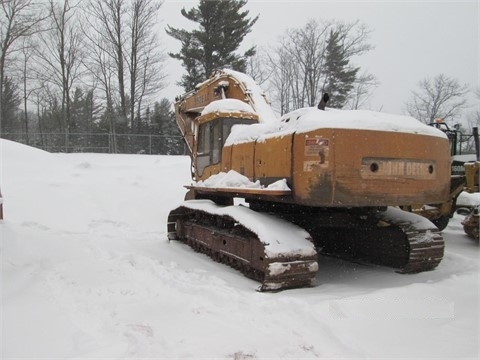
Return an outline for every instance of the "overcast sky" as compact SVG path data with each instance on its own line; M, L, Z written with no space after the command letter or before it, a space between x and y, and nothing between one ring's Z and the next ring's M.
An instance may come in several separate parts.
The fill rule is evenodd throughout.
M371 109L394 113L404 113L404 103L410 98L410 92L416 88L419 81L427 77L433 77L441 73L470 85L472 89L480 87L479 65L480 61L479 28L480 9L479 0L461 1L389 1L385 0L369 1L318 1L249 0L244 9L249 10L251 17L259 15L259 19L253 28L252 33L245 38L245 44L249 46L267 47L276 43L278 39L287 29L303 27L310 19L352 21L359 19L372 30L370 42L375 48L356 61L362 68L375 75L381 84L377 89L370 105ZM198 5L198 1L165 0L161 10L161 40L168 51L178 52L180 48L179 42L165 34L164 29L168 24L174 27L191 29L194 25L179 13L184 6L187 10ZM184 72L179 61L168 58L167 65L170 86L163 91L160 95L171 99L182 92L182 88L176 87L175 84Z

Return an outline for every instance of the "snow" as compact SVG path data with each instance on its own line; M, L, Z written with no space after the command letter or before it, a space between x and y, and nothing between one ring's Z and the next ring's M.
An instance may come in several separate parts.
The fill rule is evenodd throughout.
M460 193L457 199L456 205L458 207L462 206L467 207L471 207L480 206L480 193L470 193L463 191L465 192Z
M220 207L208 200L199 200L197 201L186 201L180 205L191 209L204 210L211 214L215 214L229 217L240 223L244 224L249 230L258 235L258 237L265 245L265 253L269 258L286 257L291 256L296 253L306 256L314 256L316 252L308 232L290 223L285 222L267 214L260 214L252 211L248 208L244 206L236 206Z
M275 182L267 186L262 185L259 180L253 182L247 177L239 173L234 170L230 170L228 173L222 172L211 176L207 179L198 181L193 183L194 186L199 187L209 188L252 189L275 190L280 190L289 191L291 190L288 185L286 179L282 179Z
M379 131L418 134L443 138L447 136L441 131L431 126L426 125L409 116L397 115L365 110L347 110L327 109L324 111L311 107L296 110L283 116L280 120L281 121L248 125L237 125L232 128L232 132L227 139L226 145L238 144L253 141L262 142L269 138L286 136L295 133L301 134L320 129L350 129L372 131Z
M206 106L201 113L201 115L205 115L210 113L221 112L227 113L230 112L240 112L255 113L252 107L248 104L240 100L236 99L224 99L220 100L213 101Z
M416 229L421 230L427 230L432 229L432 223L424 217L416 216L416 214L411 213L403 211L398 208L392 207L388 207L386 211L382 214L381 218L385 219L389 219L392 224L400 225L408 223L413 224Z
M319 257L319 269L313 287L272 293L257 293L258 283L176 241L167 241L166 222L169 211L182 203L185 190L182 185L190 183L190 159L182 156L75 154L52 154L0 139L1 183L5 219L0 225L1 247L1 358L6 359L71 359L186 358L199 359L402 358L414 359L435 358L479 358L479 245L464 234L461 224L462 216L456 214L443 233L446 244L445 256L436 271L404 276L384 267L351 263L328 257ZM285 229L271 226L268 233L275 234Z
M246 74L229 69L223 69L223 72L232 76L239 80L243 85L253 101L253 106L256 113L258 114L260 123L274 123L278 122L277 116L274 112L270 105L266 100L264 91L260 87L251 77Z
M395 132L419 134L446 138L446 135L440 130L422 123L414 118L409 116L384 113L380 112L364 110L351 110L327 109L323 111L313 108L302 108L285 115L281 119L286 129L292 128L302 133L314 130L320 126L324 128L337 129L347 129L370 130Z

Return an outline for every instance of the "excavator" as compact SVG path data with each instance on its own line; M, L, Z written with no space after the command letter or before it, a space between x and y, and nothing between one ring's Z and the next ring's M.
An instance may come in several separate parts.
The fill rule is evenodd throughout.
M449 143L445 134L410 117L360 110L337 110L322 106L297 109L278 118L258 85L248 75L228 69L214 71L212 76L192 90L176 98L175 107L176 121L187 146L191 160L192 183L186 186L185 200L169 213L167 227L169 239L183 241L197 251L241 271L246 276L260 282L259 291L275 291L312 285L319 268L319 253L352 261L390 267L401 273L415 273L432 270L441 262L444 252L444 241L438 228L426 218L400 208L414 204L442 204L450 198L450 170ZM329 100L324 94L321 103Z

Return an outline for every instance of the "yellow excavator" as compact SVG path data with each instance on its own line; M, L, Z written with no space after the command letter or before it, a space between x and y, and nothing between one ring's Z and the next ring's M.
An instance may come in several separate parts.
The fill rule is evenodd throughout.
M170 212L167 223L168 238L187 242L192 248L241 271L246 276L261 282L260 291L273 291L297 287L310 286L319 268L318 252L354 261L392 267L402 273L414 273L435 269L444 255L444 241L438 228L425 218L398 208L415 204L442 204L450 198L450 172L449 141L443 132L409 117L359 110L346 111L326 108L321 104L317 107L298 109L278 119L259 87L248 75L230 70L219 70L193 90L176 98L175 109L177 123L187 145L191 159L192 184L187 186L188 190L184 202Z

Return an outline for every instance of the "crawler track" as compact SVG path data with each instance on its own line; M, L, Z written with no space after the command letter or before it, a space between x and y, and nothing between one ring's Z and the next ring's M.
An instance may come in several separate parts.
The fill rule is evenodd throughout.
M382 211L370 216L355 216L345 213L340 216L329 216L327 222L325 214L312 216L308 221L314 225L308 229L318 247L320 253L334 256L353 261L365 263L371 263L394 268L401 273L415 273L432 270L441 262L444 254L444 241L440 232L432 223L421 216L406 212L396 208L388 208L388 211Z
M463 227L466 234L471 238L478 241L479 239L479 215L480 207L477 206L476 208L472 209L471 213L465 217L465 218L462 222Z
M313 279L318 270L317 255L312 243L303 236L307 233L300 229L296 231L302 239L289 239L293 242L297 241L301 245L293 250L277 251L270 248L271 240L264 239L251 229L227 213L220 212L224 208L209 204L208 209L202 208L193 208L186 206L180 206L169 214L167 227L169 239L182 240L195 250L205 254L217 261L230 266L240 271L246 276L262 283L259 291L276 291L291 288L310 286ZM257 221L264 222L279 220L267 215L254 213ZM245 213L252 212L246 208L241 210ZM197 202L187 202L191 206Z

